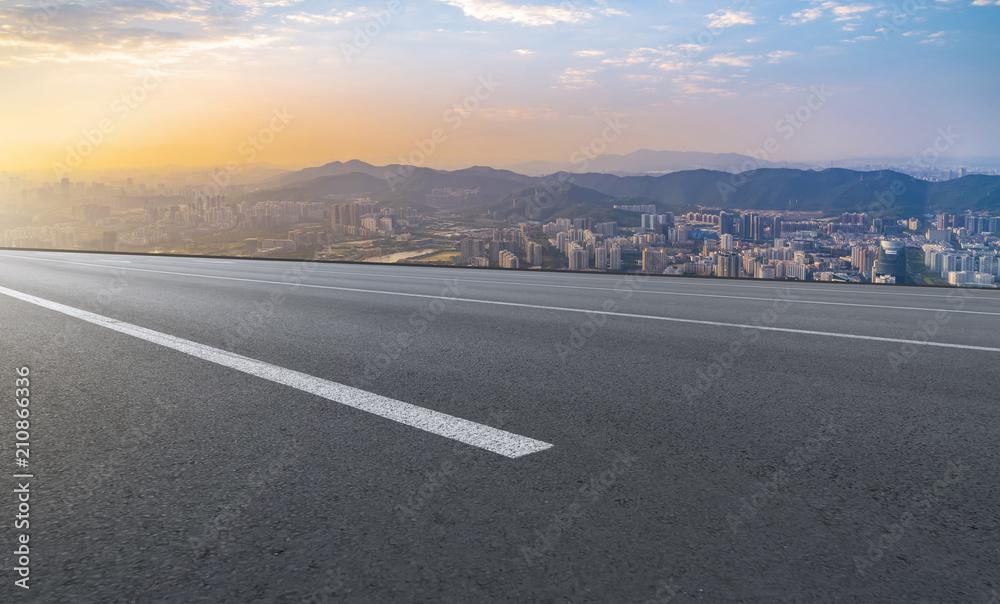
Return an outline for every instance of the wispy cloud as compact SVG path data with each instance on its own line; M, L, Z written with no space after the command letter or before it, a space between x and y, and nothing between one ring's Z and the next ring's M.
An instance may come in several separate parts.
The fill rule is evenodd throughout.
M707 25L714 28L724 28L739 25L752 25L756 23L755 19L746 11L741 11L726 10L719 11L706 15Z
M7 5L0 3L0 33L7 33L5 46L15 48L17 61L33 63L47 62L64 63L103 61L135 64L172 63L187 57L206 55L219 59L222 51L240 51L274 44L283 38L273 35L276 27L264 34L253 29L251 14L271 6L291 7L296 1L254 3L240 2L220 3L217 10L206 3L187 1L164 3L142 0L128 2L66 3L56 5L40 28L37 23L40 8L25 4ZM335 17L300 13L286 16L301 24ZM33 23L35 27L24 27Z
M834 21L845 21L857 19L861 14L869 11L874 10L875 6L868 4L852 4L848 5L837 6L833 7Z
M945 37L947 36L947 32L943 31L940 31L935 33L930 34L924 39L919 42L921 44L943 44L946 42Z
M776 63L780 62L785 59L789 58L798 54L797 52L784 50L780 50L778 51L774 51L767 54L768 59L768 63Z
M808 8L803 10L793 13L788 17L781 17L780 20L794 25L810 22L820 18L824 14L821 8Z
M751 55L736 55L732 53L726 53L724 54L718 54L709 59L709 63L715 65L724 65L736 67L748 67L752 64L750 62L758 57Z
M579 23L592 19L593 15L589 12L575 10L561 6L537 5L517 5L499 0L438 0L448 5L461 9L466 16L485 22L503 21L526 26L541 26L568 23L572 24Z
M575 89L583 88L592 86L597 83L593 76L599 70L595 68L589 69L585 69L567 68L558 79L558 83L566 88Z

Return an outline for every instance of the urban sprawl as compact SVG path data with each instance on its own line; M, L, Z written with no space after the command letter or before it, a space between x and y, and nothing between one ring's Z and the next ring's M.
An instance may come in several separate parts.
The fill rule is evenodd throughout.
M773 279L995 287L1000 274L1000 218L982 213L930 213L901 219L858 213L825 216L820 212L744 211L705 207L685 213L660 212L654 204L613 205L613 210L625 220L599 222L585 215L538 221L497 218L494 213L455 209L473 207L479 191L467 189L433 189L420 209L381 202L366 196L328 195L323 202L280 201L230 202L225 195L205 196L195 189L134 184L131 179L118 183L72 183L66 179L43 193L66 203L52 205L43 215L43 225L25 198L0 205L0 220L20 225L0 231L0 247L194 254L257 257L279 257L510 268L687 275ZM21 185L11 177L9 184L12 191ZM248 192L234 189L228 195Z

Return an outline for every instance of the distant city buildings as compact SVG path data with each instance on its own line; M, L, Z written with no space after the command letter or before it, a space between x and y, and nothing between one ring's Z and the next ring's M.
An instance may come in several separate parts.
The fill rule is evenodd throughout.
M332 194L306 201L268 199L259 192L236 186L210 196L203 187L134 182L85 183L61 180L38 187L12 176L0 191L0 247L121 251L202 251L251 256L290 256L361 260L396 257L408 261L469 266L663 274L713 275L718 277L861 282L947 284L963 287L995 287L1000 274L1000 217L977 211L950 211L892 217L883 212L837 212L754 209L745 210L701 207L691 211L665 212L653 203L615 204L589 215L585 206L562 211L546 221L513 220L495 207L480 212L469 210L484 197L479 189L435 188L425 194L437 209L413 209L370 196ZM46 224L33 223L33 206L40 198L59 201Z

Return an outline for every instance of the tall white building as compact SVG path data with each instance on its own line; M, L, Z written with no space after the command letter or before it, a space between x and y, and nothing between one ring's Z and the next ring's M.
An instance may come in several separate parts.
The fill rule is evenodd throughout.
M610 251L610 269L613 271L620 271L622 267L622 247L618 244L612 244Z
M576 271L588 270L589 266L589 255L588 250L576 242L569 242L567 250L567 254L569 262L569 269Z
M603 246L595 248L595 269L602 271L607 271L609 267L609 253L607 248Z

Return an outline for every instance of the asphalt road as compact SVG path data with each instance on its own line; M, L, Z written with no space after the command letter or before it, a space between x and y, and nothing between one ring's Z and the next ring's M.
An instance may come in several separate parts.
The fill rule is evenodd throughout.
M30 530L14 529L16 479L3 477L3 601L98 602L1000 602L1000 292L741 281L0 251L0 424L8 470L14 467L15 367L30 366ZM30 591L14 586L17 537L30 533Z

